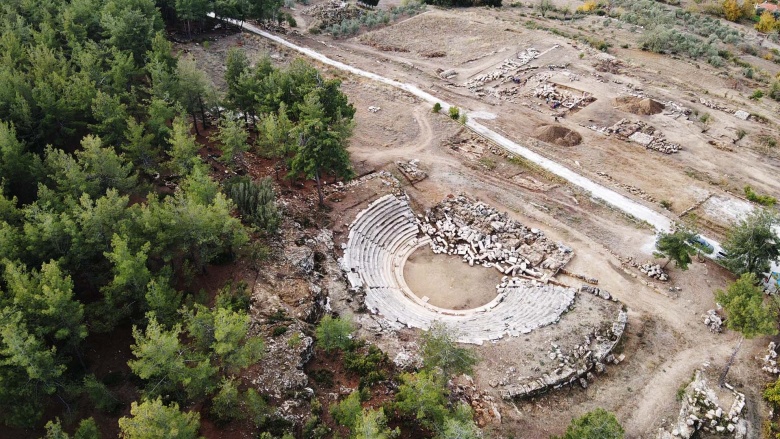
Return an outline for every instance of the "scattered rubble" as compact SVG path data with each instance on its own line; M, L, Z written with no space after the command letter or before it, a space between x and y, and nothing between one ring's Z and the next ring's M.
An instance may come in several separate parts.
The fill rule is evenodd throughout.
M704 324L708 327L711 332L716 333L720 333L723 331L723 327L725 319L718 314L717 310L711 309L704 316Z
M733 395L734 400L728 412L721 408L718 397L713 389L709 387L701 370L697 370L694 375L693 381L686 387L678 417L670 432L662 428L658 432L656 439L673 439L678 438L689 439L699 430L709 433L728 435L738 439L746 438L747 428L747 421L740 416L745 405L745 396L726 383L725 386Z
M580 289L581 292L589 293L597 296L602 298L606 300L610 300L617 301L610 293L603 289L596 287L588 285L582 285Z
M569 271L564 268L560 269L560 273L564 274L571 277L581 280L592 285L597 285L599 281L597 280L599 279L589 277L581 274L575 273Z
M423 367L423 361L421 356L416 353L411 351L407 349L401 349L396 355L393 360L394 365L400 370L411 371L417 370Z
M620 311L616 320L611 326L596 331L584 337L584 342L574 348L567 355L557 344L552 343L549 355L550 360L557 362L558 366L552 373L533 378L521 379L519 383L506 386L501 392L503 399L508 400L532 396L568 385L578 384L585 389L595 377L592 372L601 373L605 372L607 363L618 364L625 359L624 353L616 356L611 352L619 342L625 330L628 314L624 311Z
M427 173L419 166L419 160L413 159L407 162L397 161L396 164L399 170L410 183L413 184L422 181L428 177Z
M491 72L479 75L467 81L464 86L474 91L488 83L498 80L504 81L513 80L515 76L521 68L542 55L558 47L557 44L543 53L532 47L517 53L517 60L510 58L505 59L498 67Z
M778 368L777 361L776 359L778 355L776 349L776 345L774 342L770 342L767 349L767 355L763 357L763 363L762 370L769 373L776 375L780 375L780 368Z
M474 384L473 379L467 375L462 375L453 379L448 385L451 390L451 395L455 398L472 407L475 421L480 428L484 428L489 423L493 423L500 424L502 417L499 408L493 397L484 391L480 391Z
M638 267L640 271L648 276L648 277L662 281L668 281L668 275L664 271L662 267L658 264L654 264L647 262Z
M257 390L278 399L285 397L290 392L297 392L304 391L309 382L303 368L313 354L313 339L304 333L302 324L296 320L290 320L287 331L281 336L273 337L266 337L266 351L260 363L259 374L251 380Z
M461 127L458 132L442 141L442 146L447 147L460 154L472 160L475 160L480 158L486 150L491 150L491 146L483 137L479 136Z
M381 107L375 106L369 106L368 109L368 111L372 113L376 113L381 110Z
M702 97L699 98L699 103L705 106L705 107L722 111L734 114L736 111L728 107L715 103L714 101L708 100Z
M518 222L509 218L507 212L501 212L481 202L475 202L462 195L446 199L432 209L422 218L421 230L431 238L431 247L434 253L443 253L462 256L464 262L468 262L470 266L477 264L487 267L493 267L505 275L522 276L544 280L548 279L573 258L573 251L565 245L548 240L542 231L533 228L529 229Z
M592 95L585 92L578 96L568 90L562 90L554 83L546 82L541 84L533 90L533 96L539 98L545 99L546 104L552 109L563 107L571 110L576 107L582 106L582 107L595 100Z
M304 15L315 17L311 27L323 29L334 24L338 24L347 19L351 19L360 16L363 12L355 6L340 0L331 0L324 3L317 4L304 9L301 13Z
M616 186L636 196L649 202L653 203L657 200L643 190L639 188L634 186L621 183L617 181L611 176L604 172L598 171L596 174L612 183Z
M648 149L670 154L678 152L683 148L678 144L668 141L662 133L658 131L652 126L640 121L632 122L624 118L619 121L611 127L600 127L593 125L583 125L588 128L603 134L613 134L620 139L626 141L632 141L641 145Z

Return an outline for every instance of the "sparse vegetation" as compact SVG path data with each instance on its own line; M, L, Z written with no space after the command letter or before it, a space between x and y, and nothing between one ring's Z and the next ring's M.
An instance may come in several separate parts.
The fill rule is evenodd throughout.
M775 205L777 202L776 198L768 195L763 195L757 194L749 185L744 187L745 197L749 200L758 204L769 207Z
M598 408L576 419L572 420L564 435L557 439L623 439L625 434L624 430L618 421L615 415L603 409Z
M336 37L356 35L363 26L370 29L389 24L390 22L395 21L404 16L413 16L425 10L425 5L423 2L411 1L399 6L393 6L389 10L379 9L371 11L362 11L358 18L347 19L327 27L324 31Z

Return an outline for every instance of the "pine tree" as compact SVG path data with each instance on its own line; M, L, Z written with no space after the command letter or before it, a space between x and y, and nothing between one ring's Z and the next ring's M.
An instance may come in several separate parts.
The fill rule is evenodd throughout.
M348 179L354 175L345 143L351 134L352 123L344 118L334 120L326 117L323 104L320 100L320 94L314 90L306 96L300 111L300 119L294 131L298 139L298 146L290 164L290 174L294 176L300 174L315 180L317 184L319 203L324 204L324 196L322 190L322 179L325 174L331 174L341 178Z
M342 318L334 318L327 314L320 322L315 330L317 346L329 353L335 349L346 350L350 344L352 335L355 329L354 325L350 320Z
M716 291L716 300L723 306L727 313L726 325L731 329L741 332L746 338L752 338L759 335L773 335L777 333L777 322L778 312L776 304L765 304L763 290L756 286L756 276L751 273L746 273L728 287L726 291L720 290Z
M441 427L448 416L446 392L440 381L433 372L422 371L415 374L404 373L400 376L401 382L395 400L394 407L405 415L413 417L427 428L436 429Z
M400 433L400 429L390 430L387 426L387 420L383 408L377 410L365 409L356 421L355 425L350 435L350 439L390 439L398 437Z
M161 398L146 400L140 403L135 402L131 403L131 417L124 417L119 420L120 437L124 439L157 439L161 438L172 439L196 439L200 424L200 415L196 412L180 412L178 404L164 405Z
M197 155L199 148L198 144L195 142L195 138L190 134L189 129L182 119L178 117L173 122L172 132L169 142L170 147L168 151L170 158L169 165L173 171L181 175L187 175L199 159Z
M680 228L673 233L666 233L662 232L656 242L656 256L669 258L664 267L671 261L675 261L675 265L682 270L687 270L688 266L692 261L691 256L697 251L689 244L694 239L695 233L684 228Z
M181 325L174 325L171 330L165 330L151 313L147 327L144 332L134 326L133 335L135 342L131 349L136 359L128 362L131 370L148 384L144 388L144 394L151 397L166 395L180 395L185 394L191 400L196 400L205 396L214 389L216 369L211 365L208 357L193 351L180 342Z
M723 245L726 256L722 259L723 265L736 274L751 273L759 276L768 271L771 261L776 260L780 253L780 240L772 228L780 222L776 214L768 210L759 209L748 215L732 226Z
M231 163L236 159L240 159L242 155L248 148L248 135L243 120L239 119L231 112L225 112L219 122L219 129L217 133L211 140L221 144L222 154L220 160L225 163Z
M468 349L457 346L455 337L454 330L439 322L435 322L422 336L422 342L421 351L425 368L429 370L440 369L443 374L443 378L448 379L453 374L471 373L473 367L478 361L476 355Z

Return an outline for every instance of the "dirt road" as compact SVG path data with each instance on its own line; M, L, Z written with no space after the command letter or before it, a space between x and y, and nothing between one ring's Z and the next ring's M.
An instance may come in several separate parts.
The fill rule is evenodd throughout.
M647 222L658 231L670 231L673 226L673 221L667 217L655 211L585 177L554 161L546 158L488 128L472 119L468 119L465 125L476 133L494 142L509 151L535 163L587 191L593 196L638 219ZM332 59L314 50L294 44L277 35L272 34L246 22L243 27L248 31L278 43L327 65L404 90L432 105L439 102L445 112L449 110L450 104L425 91L414 85L400 82L382 76ZM714 255L722 249L717 241L703 236L715 249Z

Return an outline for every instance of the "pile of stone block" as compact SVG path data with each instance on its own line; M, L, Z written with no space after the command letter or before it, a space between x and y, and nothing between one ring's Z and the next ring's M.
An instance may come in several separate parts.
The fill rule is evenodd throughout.
M630 121L624 118L619 121L611 127L605 129L604 132L608 134L615 134L617 137L627 141L632 141L641 145L646 148L667 154L677 153L682 149L680 145L667 140L662 133L658 132L654 127L641 121Z
M705 314L704 319L704 324L708 327L711 332L716 333L721 333L723 329L725 319L719 315L717 311L712 309Z
M659 264L653 264L648 262L643 264L638 267L640 271L648 276L648 277L662 281L666 281L669 279L667 275Z
M774 342L770 342L767 351L767 355L763 359L763 363L762 370L772 374L776 375L780 374L780 368L778 368L777 362L776 357L777 359L776 345Z
M458 255L471 266L477 264L487 267L494 267L503 274L536 278L553 275L570 261L573 256L572 249L562 244L551 241L539 229L529 228L510 218L506 212L501 212L481 202L475 202L464 196L459 196L446 199L426 213L421 219L421 230L431 238L431 247L434 253L441 254Z
M419 160L413 159L407 162L397 161L396 164L400 172L406 177L409 182L413 184L423 180L428 176L424 170L420 168L419 164Z
M474 91L488 83L498 80L504 81L513 79L518 70L541 55L539 51L534 48L529 48L522 51L517 54L517 60L509 58L504 60L501 64L492 71L484 74L479 75L467 81L464 86Z
M692 381L686 388L678 418L672 427L671 432L661 428L655 438L660 439L671 439L678 438L689 439L700 430L706 433L728 435L738 439L745 438L747 431L747 422L740 416L745 405L745 396L726 383L724 387L733 393L733 402L728 412L721 408L716 393L708 385L701 371L697 370Z
M545 102L553 107L553 108L562 107L569 109L576 107L584 102L588 103L594 99L586 94L580 96L576 96L572 93L568 91L562 91L557 88L554 83L542 83L533 90L533 96L537 98L545 99Z
M314 17L316 20L313 22L311 27L323 28L340 23L345 20L359 17L363 12L355 6L343 1L337 0L332 0L309 7L303 10L302 14Z

